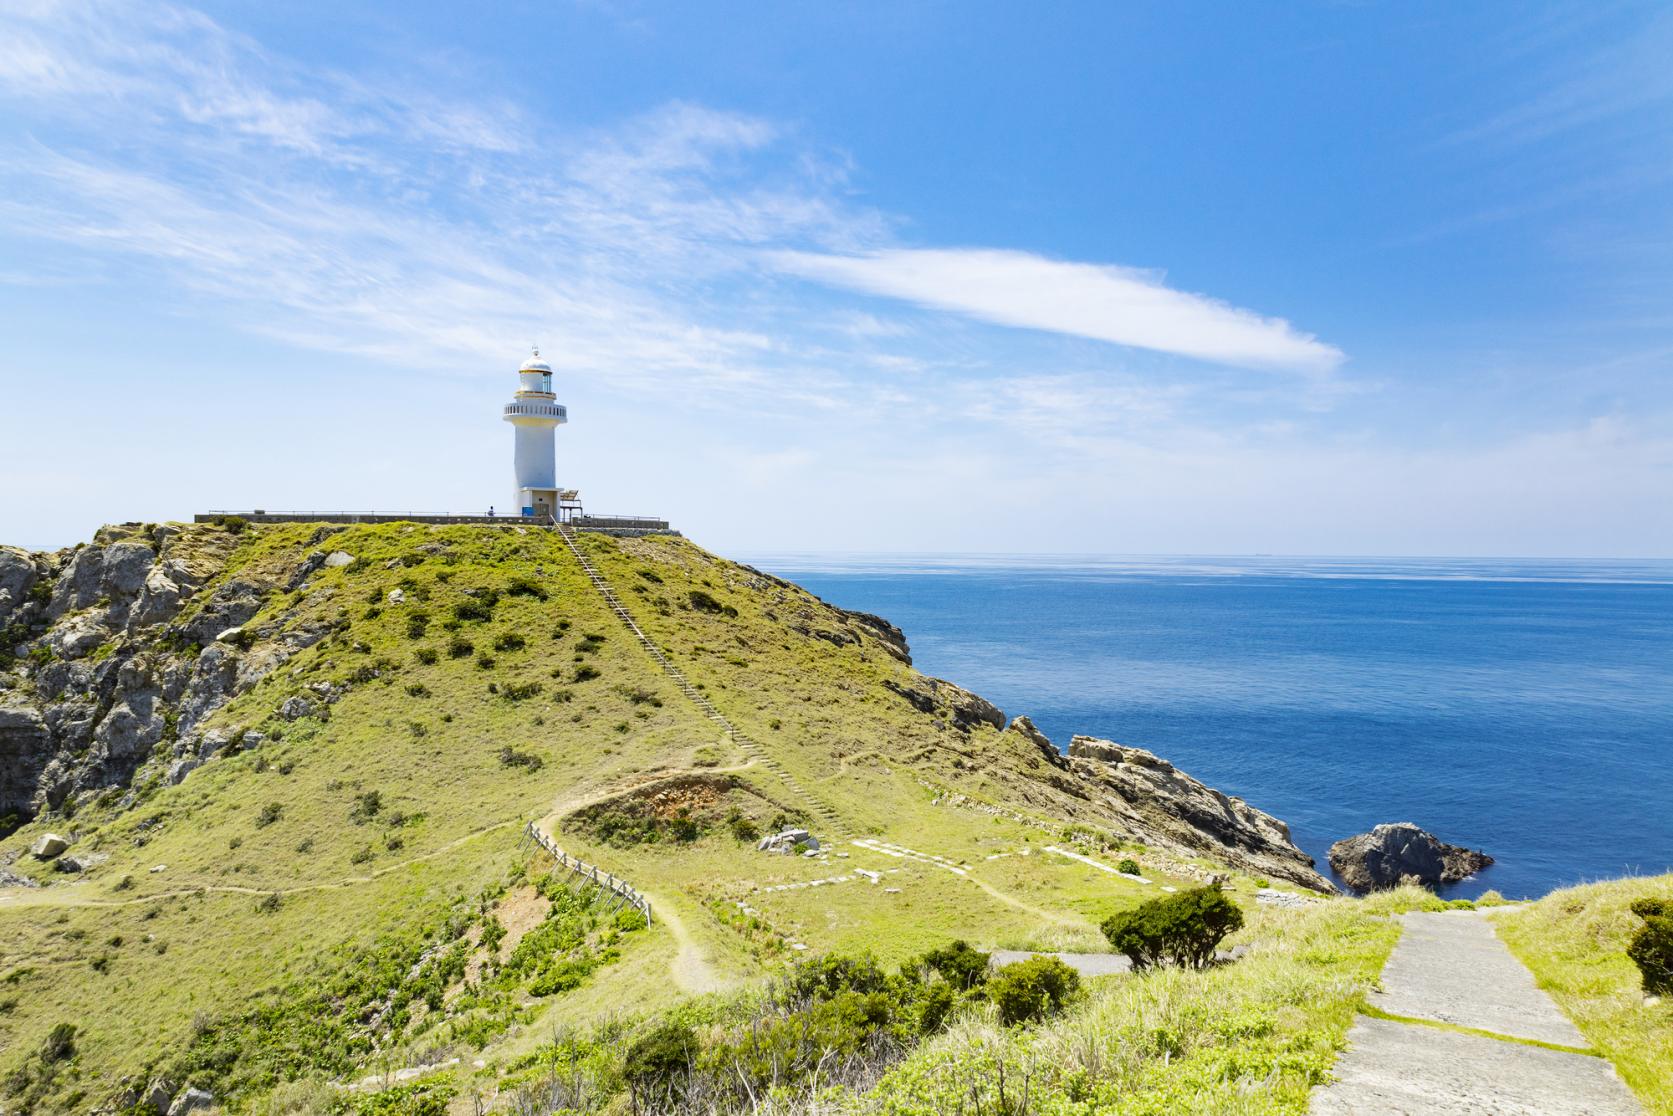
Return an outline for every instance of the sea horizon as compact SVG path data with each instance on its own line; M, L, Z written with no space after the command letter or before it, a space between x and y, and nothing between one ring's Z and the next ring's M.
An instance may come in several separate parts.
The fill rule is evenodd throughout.
M904 629L918 668L992 699L1009 716L1026 713L1061 749L1078 733L1152 750L1187 773L1289 823L1298 844L1324 867L1329 844L1382 822L1414 821L1448 842L1484 849L1499 863L1445 893L1466 898L1493 889L1524 898L1589 879L1673 867L1673 822L1658 805L1673 795L1673 771L1663 755L1673 724L1673 607L1673 560L1139 555L799 554L746 555L749 564L796 581L838 606L876 613Z

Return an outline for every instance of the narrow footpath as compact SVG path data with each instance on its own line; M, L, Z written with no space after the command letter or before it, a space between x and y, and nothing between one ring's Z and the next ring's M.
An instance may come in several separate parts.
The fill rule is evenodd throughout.
M1483 911L1449 911L1401 915L1403 932L1382 974L1382 990L1369 996L1374 1014L1361 1018L1348 1033L1349 1047L1334 1066L1335 1082L1314 1092L1310 1111L1316 1116L1387 1114L1433 1116L1641 1116L1642 1109L1606 1059L1593 1054L1584 1038L1497 936Z

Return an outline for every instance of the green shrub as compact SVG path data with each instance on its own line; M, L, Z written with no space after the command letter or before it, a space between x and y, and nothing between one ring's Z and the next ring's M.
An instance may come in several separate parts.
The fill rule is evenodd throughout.
M539 695L543 689L543 684L537 681L522 683L509 683L499 691L501 696L511 701L522 701Z
M416 611L408 615L406 622L406 634L409 639L417 640L425 636L429 622L429 615L422 611Z
M415 657L416 661L423 665L434 665L438 660L438 654L435 649L426 647L418 649L415 653ZM465 654L469 654L468 650Z
M1125 858L1120 860L1117 866L1119 872L1130 875L1141 875L1141 866L1134 860L1130 858Z
M502 652L510 652L522 650L527 645L524 637L520 634L508 632L498 637L493 645L495 650Z
M925 953L921 959L922 964L938 974L955 989L962 992L969 991L981 985L987 978L990 955L977 950L962 940L955 940L947 946Z
M539 756L531 753L518 751L507 744L500 749L499 760L502 765L509 767L520 767L531 771L538 771L543 765L543 761Z
M256 904L256 909L262 913L272 913L278 911L282 904L282 895L278 892L271 892L260 899Z
M1007 1026L1043 1020L1060 1012L1079 992L1080 982L1078 973L1056 957L1039 956L1003 967L987 981L988 997L996 1004L1001 1022Z
M470 657L475 651L473 643L469 639L456 635L448 643L448 653L451 658L458 659Z
M1217 884L1180 892L1143 903L1136 908L1111 915L1101 927L1114 949L1129 956L1138 970L1169 963L1201 970L1213 961L1216 948L1226 935L1243 926L1243 913L1225 896Z
M406 686L406 693L410 696L416 698L421 698L430 696L431 692L428 687L421 683L412 683Z
M596 668L588 664L583 664L576 669L574 677L574 681L578 683L586 682L601 677L601 672Z
M513 578L508 585L506 592L507 596L522 597L529 597L544 601L548 599L548 593L545 588L528 577L519 576Z
M738 612L735 607L725 604L703 590L694 589L689 592L688 597L691 607L697 611L712 615L722 615L732 618L738 617Z
M40 1059L49 1065L67 1061L75 1056L76 1050L75 1039L78 1029L74 1024L62 1022L53 1027L44 1041L40 1051Z
M943 1027L958 1001L958 997L951 985L945 981L934 981L925 986L917 1004L917 1030L920 1035L934 1034Z
M279 820L283 812L283 805L275 801L264 806L258 814L254 823L257 828L263 828Z
M350 818L355 824L362 824L379 813L382 808L381 792L377 790L371 790L356 796L354 807L351 809Z
M1633 913L1644 919L1644 926L1637 931L1627 948L1627 955L1639 968L1645 993L1658 996L1673 993L1673 902L1654 898L1635 900L1631 906Z
M486 652L479 652L476 657L475 664L479 669L485 670L489 670L495 667L497 660Z
M479 598L470 597L456 603L453 608L453 617L460 622L484 622L490 620L492 616L492 603Z
M235 535L240 534L250 525L244 517L236 515L216 516L213 522Z
M741 811L735 808L727 815L726 824L733 837L740 841L754 843L760 839L760 830L754 821L743 815Z
M682 808L668 824L669 831L675 842L688 843L696 841L700 835L700 830L696 821L689 816L689 812Z
M635 1111L659 1111L671 1106L681 1082L692 1070L701 1048L691 1027L677 1022L664 1022L629 1045L623 1059L623 1075L629 1086Z

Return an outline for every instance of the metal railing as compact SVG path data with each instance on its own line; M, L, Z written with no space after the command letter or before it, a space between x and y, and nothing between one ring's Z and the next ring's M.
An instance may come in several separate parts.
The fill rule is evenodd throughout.
M525 836L531 839L555 859L560 866L603 889L613 893L622 901L640 911L644 915L648 927L652 922L652 909L649 900L626 882L600 869L562 851L553 840L538 828L533 820L526 825Z

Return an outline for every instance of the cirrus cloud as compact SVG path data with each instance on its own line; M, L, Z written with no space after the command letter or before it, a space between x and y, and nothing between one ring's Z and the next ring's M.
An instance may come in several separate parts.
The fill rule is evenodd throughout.
M1169 288L1154 273L1118 266L1059 261L1026 252L979 248L938 249L892 248L855 255L834 255L792 251L770 252L769 261L778 270L825 283L962 314L1000 324L1080 336L1235 366L1288 370L1313 375L1328 375L1343 361L1343 352L1280 319L1263 316L1210 297Z

